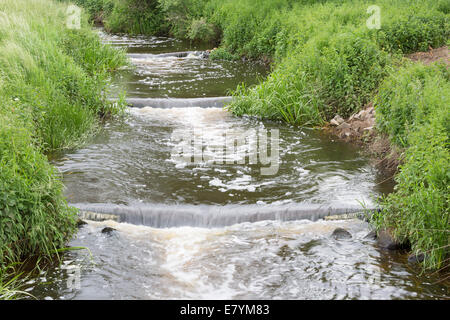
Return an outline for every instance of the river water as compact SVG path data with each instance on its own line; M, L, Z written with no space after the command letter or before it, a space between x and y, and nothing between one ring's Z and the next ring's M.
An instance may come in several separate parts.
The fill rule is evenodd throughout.
M405 254L386 252L377 248L373 240L364 238L370 230L367 223L358 219L331 221L322 219L329 214L360 211L362 207L373 208L377 197L392 191L392 183L377 173L368 160L353 146L337 141L319 131L251 118L236 118L223 109L230 91L240 83L257 84L269 72L262 65L240 62L211 61L201 56L206 48L170 38L113 36L99 31L104 41L118 47L125 47L135 68L118 72L113 78L112 95L126 89L130 106L124 119L107 122L101 132L84 148L56 156L53 162L62 171L68 202L84 210L118 215L119 221L88 222L68 245L89 248L63 254L63 263L29 282L28 292L42 299L393 299L445 298L449 296L448 287L433 277L421 275L419 268L407 264ZM330 236L336 227L343 227L352 234L352 239L334 240ZM109 234L100 232L106 227L117 229ZM259 152L251 162L251 150Z

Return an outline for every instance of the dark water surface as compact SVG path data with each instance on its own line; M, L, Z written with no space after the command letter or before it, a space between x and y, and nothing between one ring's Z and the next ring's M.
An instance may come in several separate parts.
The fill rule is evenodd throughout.
M244 81L248 86L259 82L268 72L263 66L241 62L210 61L201 57L205 48L169 38L115 36L101 33L104 41L127 49L136 69L120 71L115 77L112 89L116 93L126 89L131 105L125 118L107 123L99 135L85 148L56 157L54 163L63 174L67 197L70 203L82 209L120 215L121 221L90 222L80 230L69 245L86 247L90 250L73 251L65 255L63 265L30 282L30 291L39 298L60 299L388 299L444 298L449 296L448 287L435 278L422 276L416 266L407 265L405 254L392 254L379 250L372 241L364 238L369 231L368 223L359 220L323 221L323 216L333 213L342 213L375 206L375 198L392 191L392 185L376 172L369 162L354 146L336 141L320 132L252 118L236 118L223 109L228 91ZM268 165L249 162L247 149L236 146L233 152L222 156L227 137L242 137L249 143L267 132L271 135L276 130L279 136L279 161L274 175L263 175L261 170ZM345 227L352 235L352 239L337 241L329 237L336 227ZM203 142L191 147L193 157L179 157L179 151L186 147L186 136ZM117 229L111 235L100 233L107 226ZM203 161L196 163L191 162L198 154Z

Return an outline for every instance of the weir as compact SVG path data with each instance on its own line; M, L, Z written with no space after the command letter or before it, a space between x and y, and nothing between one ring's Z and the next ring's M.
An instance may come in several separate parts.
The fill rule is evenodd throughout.
M303 204L290 205L286 206L236 205L230 205L221 207L204 205L195 206L191 205L167 205L155 204L127 206L122 205L100 204L75 204L74 206L80 209L79 217L83 219L98 221L110 220L158 228L182 227L184 226L195 227L214 228L223 227L246 222L253 222L269 220L284 221L301 220L305 219L315 221L330 216L345 215L352 214L346 218L358 218L365 219L369 217L374 209L367 209L363 211L358 206L345 208L333 207L325 205Z
M126 101L129 106L137 108L149 107L158 108L187 108L191 107L210 108L221 108L232 100L232 97L211 97L207 98L185 98L187 99L179 98L128 98Z

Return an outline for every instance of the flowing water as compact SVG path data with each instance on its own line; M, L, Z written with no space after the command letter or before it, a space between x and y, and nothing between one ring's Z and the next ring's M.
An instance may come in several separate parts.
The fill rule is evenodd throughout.
M422 276L416 266L408 265L404 254L393 254L378 249L372 240L364 238L370 230L368 224L361 220L324 221L326 215L360 211L362 207L375 207L375 198L392 191L392 184L376 172L367 159L353 146L337 141L319 131L251 118L236 118L223 109L229 90L244 82L247 86L257 83L269 72L263 66L241 62L211 61L202 57L204 48L169 38L113 36L101 33L104 41L119 47L125 47L135 68L118 72L111 90L116 94L126 89L130 106L124 119L108 122L91 143L79 150L55 156L54 163L63 174L68 201L79 209L117 215L117 221L90 222L81 228L69 245L90 248L65 254L63 264L31 281L28 290L39 298L58 299L344 299L440 298L449 297L448 287L437 278ZM353 235L350 240L334 240L330 236L336 227L343 227ZM259 161L250 162L250 149L257 142L268 149L259 150ZM100 232L106 227L115 228L111 234Z

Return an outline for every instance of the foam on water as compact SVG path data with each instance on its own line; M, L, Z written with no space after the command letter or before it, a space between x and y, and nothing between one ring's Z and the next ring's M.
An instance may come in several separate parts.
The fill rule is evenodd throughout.
M78 237L70 244L90 247L94 260L80 259L87 253L79 252L70 254L71 264L81 266L81 289L74 292L67 289L63 280L46 294L54 298L76 299L91 298L138 299L365 299L420 298L428 296L427 286L419 293L415 292L415 276L401 264L395 261L383 262L388 257L373 246L371 240L364 239L367 232L367 224L359 220L335 221L317 221L299 220L290 222L266 221L238 224L222 228L201 228L185 227L161 229L114 222L91 222L79 232ZM336 227L346 228L352 235L352 239L339 241L329 237ZM99 232L106 226L116 229L113 235L107 236ZM92 291L96 287L108 289ZM46 280L53 280L49 274Z

